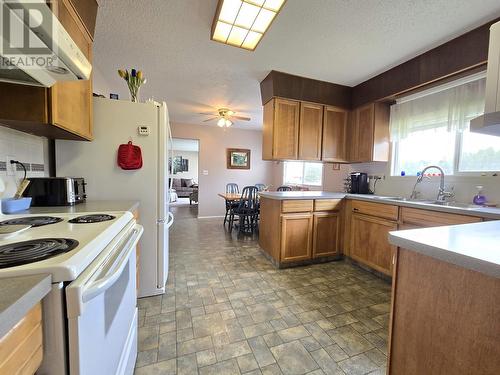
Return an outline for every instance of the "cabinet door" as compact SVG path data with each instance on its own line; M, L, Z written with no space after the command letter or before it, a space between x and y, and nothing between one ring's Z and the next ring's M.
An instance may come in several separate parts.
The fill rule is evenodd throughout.
M356 115L356 111L349 111L348 116L346 134L346 156L348 161L352 162L356 162L358 159L358 141Z
M347 160L346 149L346 137L348 118L348 112L342 109L330 106L324 106L323 127L322 152L322 161L341 162Z
M279 159L290 160L297 159L298 155L299 118L300 110L300 103L296 101L281 99L275 99L274 108L273 145L273 159Z
M334 256L338 254L339 246L339 233L340 223L339 214L336 212L318 212L313 214L313 258L316 258L326 256Z
M350 255L352 258L377 270L388 275L392 275L392 261L394 252L396 247L388 243L388 233L397 229L397 223L391 221L373 217L354 213L351 218L351 236Z
M290 262L310 259L311 255L312 241L313 215L309 213L305 214L285 214L281 216L281 262Z
M374 103L361 107L356 110L356 122L357 144L357 156L356 161L366 162L372 160L373 156L373 146L374 138L373 140L374 128Z
M88 139L92 139L92 76L89 80L83 81L78 81L58 82L49 89L50 103L50 120L52 124ZM92 62L92 41L87 31L80 20L72 4L67 0L58 0L52 5L54 12L61 23L89 61Z
M262 160L273 160L273 132L275 100L276 99L272 99L264 105L263 112L263 127L262 134L263 138L262 149Z
M322 137L323 121L323 106L317 104L302 102L300 106L299 137L299 153L298 160L320 160L321 158Z

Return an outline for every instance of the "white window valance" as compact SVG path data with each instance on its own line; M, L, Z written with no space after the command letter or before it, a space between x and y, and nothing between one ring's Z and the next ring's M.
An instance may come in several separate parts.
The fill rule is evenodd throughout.
M416 131L434 129L446 127L449 132L462 132L468 129L470 120L484 113L485 89L485 78L481 74L481 78L473 77L461 82L457 82L429 90L425 92L400 99L391 107L390 118L390 129L391 141L397 141L405 138L410 134Z

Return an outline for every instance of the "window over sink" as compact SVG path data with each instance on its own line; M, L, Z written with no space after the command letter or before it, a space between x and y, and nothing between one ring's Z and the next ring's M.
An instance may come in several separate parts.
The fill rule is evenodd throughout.
M322 186L322 181L323 167L322 163L309 162L295 161L285 161L284 164L284 176L283 180L285 185L297 185L318 186Z
M447 175L466 175L500 171L500 137L479 134L470 132L469 127L470 120L484 113L485 82L484 73L480 74L468 77L413 95L398 100L391 108L391 139L393 143L392 162L392 175L399 176L404 171L405 175L414 176L426 166L431 165L441 166Z

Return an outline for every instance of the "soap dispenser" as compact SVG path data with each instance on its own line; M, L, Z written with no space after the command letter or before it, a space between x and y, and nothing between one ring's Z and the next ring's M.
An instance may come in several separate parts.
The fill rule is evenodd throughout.
M473 203L477 205L484 205L486 202L487 201L485 196L482 194L483 186L476 186L477 191L476 195L473 198Z

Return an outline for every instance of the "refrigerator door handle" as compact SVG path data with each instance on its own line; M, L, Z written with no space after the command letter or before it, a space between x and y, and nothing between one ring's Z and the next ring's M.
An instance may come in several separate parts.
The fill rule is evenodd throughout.
M173 212L168 212L168 217L167 228L170 228L174 222L174 217L172 213Z
M174 217L172 213L170 212L168 212L168 214L167 219L158 219L157 222L159 224L166 224L167 228L170 228L172 225L174 221Z

